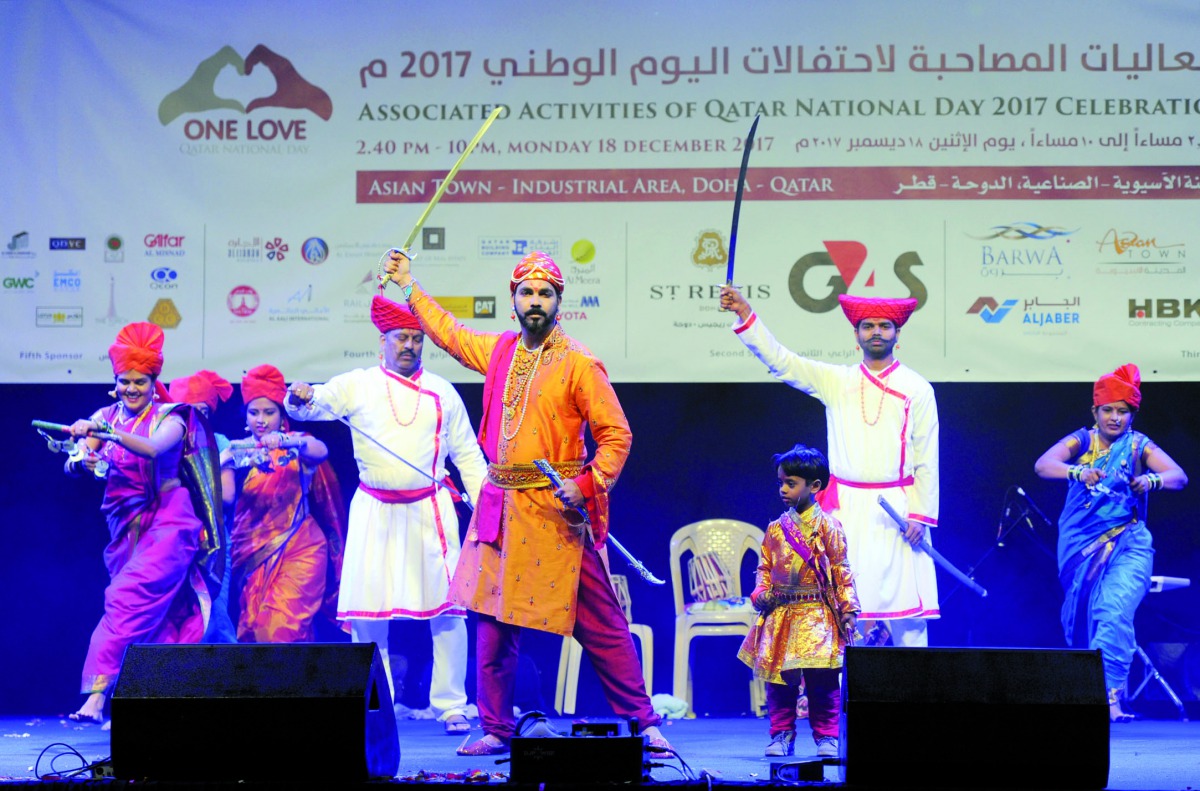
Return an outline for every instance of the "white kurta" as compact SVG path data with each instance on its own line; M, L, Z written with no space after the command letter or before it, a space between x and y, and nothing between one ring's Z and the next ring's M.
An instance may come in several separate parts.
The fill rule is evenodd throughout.
M820 400L826 407L829 469L837 483L838 508L826 510L842 522L847 538L849 559L862 609L861 619L935 618L940 616L934 563L928 554L913 550L876 499L882 494L897 512L931 527L938 525L938 422L936 402L931 384L898 361L876 375L862 365L835 365L806 359L783 347L754 314L748 320L733 327L741 340L767 366L774 377Z
M450 494L444 489L413 503L385 503L360 488L352 497L338 606L338 618L385 619L397 617L427 619L441 614L465 615L465 611L447 602L449 586L462 547L458 522ZM454 462L473 503L486 474L486 465L461 398L448 381L421 368L412 380L387 371L382 366L346 372L315 388L315 402L348 419L356 427L438 480L445 478L447 456ZM429 478L399 461L357 431L351 433L361 484L380 490L421 490L434 486ZM329 413L311 406L297 408L288 404L288 415L301 420L333 420Z

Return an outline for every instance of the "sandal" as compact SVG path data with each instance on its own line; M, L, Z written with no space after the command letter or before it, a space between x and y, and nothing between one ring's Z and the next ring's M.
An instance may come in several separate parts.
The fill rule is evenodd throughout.
M464 738L464 743L457 748L457 754L461 756L484 756L501 755L509 753L510 749L507 741L491 737L500 743L489 741L488 735L468 744Z
M452 714L444 722L444 727L446 735L459 735L469 733L471 726L466 717L460 714Z

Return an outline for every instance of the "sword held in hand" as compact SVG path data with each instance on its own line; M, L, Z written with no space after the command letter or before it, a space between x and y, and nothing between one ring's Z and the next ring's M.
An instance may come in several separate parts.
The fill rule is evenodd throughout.
M455 176L491 125L505 108L498 105L489 115L440 184L435 193L419 217L400 251L411 260L416 256L411 252L411 248L427 219L442 197ZM379 276L379 289L381 293L391 279L380 272Z
M610 532L607 540L618 550L645 581L657 585L664 585L665 581L656 577L638 560L627 550L620 543ZM557 490L563 487L563 479L546 459L536 459L531 463L549 479L553 487ZM580 516L588 534L591 535L591 524L586 507L580 506L569 506L564 500L564 503Z
M927 537L914 547L928 554L940 567L973 592L982 597L987 597L988 593L985 589L956 567L936 550L932 546ZM879 495L877 501L893 520L902 533L908 529L907 521L901 517L883 495Z

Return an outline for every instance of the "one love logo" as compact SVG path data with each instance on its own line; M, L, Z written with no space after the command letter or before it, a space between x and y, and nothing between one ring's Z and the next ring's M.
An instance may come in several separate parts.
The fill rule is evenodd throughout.
M158 118L165 127L181 116L216 110L228 110L247 115L266 108L306 110L326 121L332 116L332 100L324 90L305 79L289 60L260 43L244 59L229 45L199 63L188 81L162 99L158 108ZM217 118L189 118L184 125L184 133L189 140L256 141L305 140L307 132L304 119L262 118L250 119Z

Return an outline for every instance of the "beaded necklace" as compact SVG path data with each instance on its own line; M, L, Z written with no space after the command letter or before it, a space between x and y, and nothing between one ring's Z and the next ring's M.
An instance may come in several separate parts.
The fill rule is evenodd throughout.
M868 421L866 416L865 403L865 381L868 375L860 371L859 387L860 403L860 411L863 422L869 426L875 426L881 417L883 404L887 394L887 380L891 372L890 368L883 376L879 377L881 386L881 393L880 398L875 416L873 420Z
M411 417L407 422L400 419L397 414L392 395L391 377L385 369L384 373L385 377L385 386L387 391L388 401L393 417L397 424L403 427L409 427L415 420L419 411L420 403L422 394L422 390L418 387L416 404Z
M511 441L519 432L525 417L534 378L544 351L550 340L548 336L538 348L535 357L533 351L525 347L523 339L519 340L518 347L514 352L506 379L502 399L504 406L504 419L502 427L502 435L506 441ZM507 427L516 413L517 402L522 401L520 416L515 427L510 433ZM512 384L522 376L526 377L523 383L514 388Z
M117 417L113 427L134 435L137 428L153 410L154 404L152 399L140 413L126 417ZM127 452L125 446L117 441L117 450L112 453L112 458L116 461L124 462ZM123 401L119 405L119 415L124 415L129 411Z

